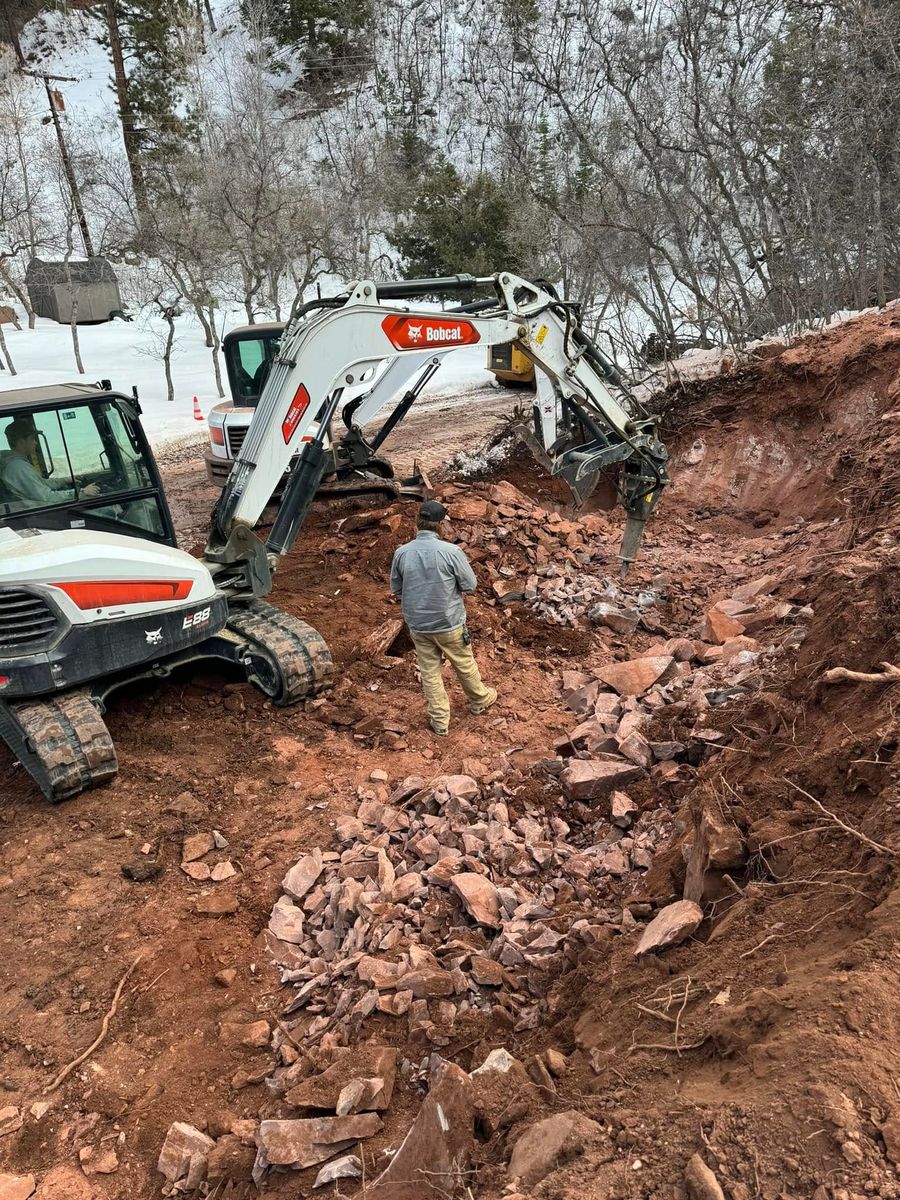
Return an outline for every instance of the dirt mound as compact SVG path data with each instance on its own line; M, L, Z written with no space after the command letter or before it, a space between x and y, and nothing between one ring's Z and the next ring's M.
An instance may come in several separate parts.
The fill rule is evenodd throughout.
M881 417L896 401L900 364L900 311L893 308L806 338L789 349L766 348L765 357L754 357L723 375L671 387L654 399L654 405L662 414L672 456L673 485L667 498L695 513L703 508L761 526L802 515L805 519L853 516L846 490L856 477L856 455L868 429L878 429Z
M7 757L0 760L0 954L7 965L0 989L0 1173L36 1174L39 1200L82 1193L114 1199L158 1194L157 1157L173 1122L193 1125L214 1195L249 1195L259 1124L298 1117L278 1086L287 1078L318 1083L356 1037L396 1049L396 1080L388 1108L351 1119L367 1181L384 1168L417 1117L438 1054L469 1071L505 1048L500 1076L472 1076L466 1150L471 1196L511 1196L510 1157L522 1173L518 1194L545 1200L684 1200L684 1196L816 1200L899 1196L900 1096L896 1074L900 825L895 684L822 680L835 665L869 673L900 660L900 559L895 522L897 427L891 419L900 364L900 315L890 309L664 396L674 480L648 530L643 554L624 585L615 578L619 515L571 512L564 490L516 454L491 481L443 489L481 586L468 612L478 658L502 699L486 718L466 715L456 695L450 737L429 736L411 654L366 652L370 632L398 617L385 585L392 549L412 532L412 511L401 506L339 524L347 514L319 510L278 580L277 601L324 632L340 670L336 689L300 710L274 710L252 689L204 671L124 696L108 714L122 768L112 786L50 809ZM315 948L328 955L328 1002L286 1012L308 980L274 968L266 929L287 869L320 847L324 884L302 929L290 904L279 911L308 940L293 970L317 973ZM421 872L437 890L446 856L466 855L468 871L497 882L503 927L484 934L448 890L389 901L356 865L362 845L384 871ZM379 1004L357 984L363 952L408 966L440 960L440 997ZM681 943L636 958L638 941L687 891L703 920ZM624 771L632 781L613 798L572 788L574 763ZM178 529L197 535L200 470L175 469ZM415 775L426 789L399 837L382 813L399 782ZM448 812L426 790L437 775L474 779L471 807ZM317 1168L265 1170L269 1195L309 1193ZM656 683L614 695L600 677L622 679L638 656L651 656ZM53 1078L96 1039L120 981L138 957L102 1043L52 1091ZM354 896L339 928L360 949L334 945L331 894ZM133 869L150 860L162 868L136 883ZM341 978L355 1007L341 1010ZM415 846L437 861L420 866Z

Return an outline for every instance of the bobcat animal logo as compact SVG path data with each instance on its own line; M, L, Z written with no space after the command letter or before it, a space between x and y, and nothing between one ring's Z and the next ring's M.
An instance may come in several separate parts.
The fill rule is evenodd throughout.
M145 631L146 644L150 645L157 645L161 644L163 640L162 627L157 628L159 629Z
M422 325L412 326L414 325L408 325L408 336L410 341L417 342L422 341L423 329Z

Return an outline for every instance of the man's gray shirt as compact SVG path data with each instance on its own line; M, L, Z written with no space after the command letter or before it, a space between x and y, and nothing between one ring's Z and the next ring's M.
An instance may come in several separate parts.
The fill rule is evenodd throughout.
M391 591L401 597L403 618L413 632L444 633L462 626L467 622L462 594L476 590L477 581L465 553L456 546L441 539L434 532L421 530L414 540L398 548L393 557L391 573Z
M37 504L56 504L75 497L75 489L63 481L53 482L45 480L37 471L29 459L12 452L4 456L0 465L0 476L15 501L33 502Z

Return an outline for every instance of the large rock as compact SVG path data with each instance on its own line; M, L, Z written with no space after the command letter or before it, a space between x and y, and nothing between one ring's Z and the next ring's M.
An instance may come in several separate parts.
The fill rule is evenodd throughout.
M881 1126L881 1133L885 1143L887 1157L895 1166L900 1167L900 1116L892 1116Z
M470 970L472 977L477 984L484 986L500 986L503 982L503 969L499 963L483 955L473 955L471 959Z
M239 900L233 895L218 892L211 895L199 897L195 905L195 912L202 915L219 916L231 914L237 911L239 907Z
M432 780L430 786L438 800L452 799L470 801L476 799L480 794L480 787L476 780L469 775L441 775Z
M271 1037L271 1030L267 1021L260 1020L255 1022L224 1022L219 1025L219 1037L224 1043L234 1046L242 1046L250 1048L262 1048L268 1045Z
M450 886L460 897L466 909L476 922L491 928L499 929L501 925L500 914L500 903L496 888L490 880L483 876L474 872L461 872L453 876L450 881Z
M302 900L317 881L323 869L323 862L321 852L317 846L312 853L301 858L287 873L282 882L282 889L297 901Z
M5 1136L18 1130L23 1126L23 1118L19 1108L12 1105L7 1105L0 1108L0 1136Z
M597 1123L573 1109L553 1115L528 1127L519 1137L513 1150L508 1169L508 1176L526 1187L533 1187L548 1175L551 1171L582 1153L586 1145L600 1137L603 1128Z
M622 828L628 829L638 814L638 806L625 792L616 791L612 793L610 809L610 818L612 823Z
M725 1195L714 1173L700 1156L697 1152L690 1157L685 1170L685 1180L690 1200L725 1200Z
M593 712L599 695L599 682L595 679L590 679L579 686L566 689L563 693L563 700L567 707L577 714L587 714Z
M455 1195L466 1180L467 1168L473 1147L474 1112L472 1083L466 1073L454 1064L441 1061L433 1075L431 1088L412 1127L388 1167L366 1191L366 1200L421 1200L427 1196Z
M381 1119L375 1113L356 1116L301 1119L264 1120L260 1124L257 1139L260 1152L265 1156L266 1164L305 1168L323 1162L334 1155L352 1148L358 1140L378 1133L382 1127ZM261 1166L258 1155L257 1167Z
M640 619L640 613L630 609L622 609L607 602L601 602L588 611L588 616L592 623L609 628L615 632L622 634L628 634L634 632Z
M682 900L665 906L646 927L634 952L636 957L663 949L681 942L691 935L699 926L703 919L703 912L699 905L689 900Z
M304 1080L288 1091L285 1098L294 1108L334 1110L344 1089L354 1081L378 1079L382 1085L367 1096L363 1107L378 1111L386 1109L390 1103L396 1076L397 1050L391 1047L363 1043L356 1046L336 1048L332 1053L332 1062L320 1074Z
M736 601L749 601L761 595L768 595L778 581L778 576L768 575L740 586L733 591L732 596Z
M714 607L708 611L702 630L701 636L704 641L718 645L722 645L731 638L742 634L745 627L738 621L720 608Z
M98 1200L98 1189L89 1182L78 1168L64 1163L53 1167L45 1174L34 1196L34 1200Z
M495 1049L487 1057L482 1065L470 1073L473 1089L476 1116L489 1136L526 1118L539 1103L538 1093L523 1064L505 1049Z
M33 1175L22 1176L0 1173L0 1200L28 1200L32 1195L35 1189L35 1179Z
M640 695L657 683L665 683L675 674L677 669L673 658L668 654L630 660L625 662L608 664L597 672L598 678L621 695Z
M327 1163L319 1172L313 1184L314 1190L344 1178L360 1178L362 1174L362 1165L360 1159L355 1155L347 1155Z
M254 1148L246 1144L237 1136L232 1133L218 1138L213 1149L209 1153L207 1163L207 1183L214 1184L227 1180L238 1181L247 1181L251 1179L255 1156Z
M614 791L638 780L645 774L641 768L629 762L621 762L598 760L573 760L561 773L560 780L564 793L569 800L590 800L606 798Z
M182 863L189 863L200 859L213 849L215 844L213 836L210 832L202 832L184 837L182 851Z
M157 1169L171 1183L185 1182L184 1190L192 1190L206 1179L208 1155L214 1146L213 1139L187 1123L175 1122L170 1126L158 1160Z
M464 496L450 502L448 509L448 515L451 521L459 520L469 524L486 521L488 515L488 504L485 499L474 496L468 497Z
M118 1170L119 1162L114 1147L107 1144L106 1146L84 1146L79 1151L79 1162L83 1173L87 1176L112 1174Z
M746 862L747 853L744 838L736 826L725 821L717 809L706 807L698 816L694 815L695 825L692 842L688 856L683 895L684 899L700 903L706 894L708 872L733 869L742 866Z
M273 907L268 924L269 931L278 939L292 944L300 944L304 939L304 915L303 910L296 906L288 895L282 895Z
M409 990L416 999L425 999L450 996L454 994L455 988L452 974L448 971L438 968L424 968L403 975L397 980L395 985L398 991Z

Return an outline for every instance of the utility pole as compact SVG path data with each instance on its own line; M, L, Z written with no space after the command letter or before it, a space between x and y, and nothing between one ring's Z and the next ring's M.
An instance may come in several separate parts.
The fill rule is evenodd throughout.
M105 6L110 48L114 69L116 90L126 156L130 171L138 216L147 209L147 200L140 154L139 135L131 105L115 0L106 0Z
M52 81L77 82L74 78L55 75L22 68L22 74L39 79L44 83L51 117L57 137L63 166L80 230L85 252L88 257L94 257L94 252L78 184L68 150L50 82Z

